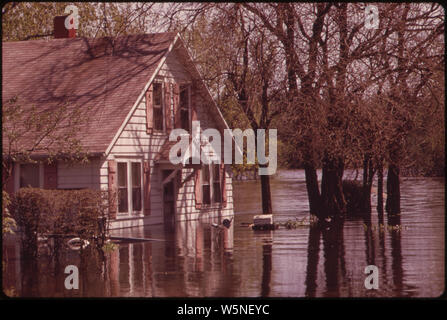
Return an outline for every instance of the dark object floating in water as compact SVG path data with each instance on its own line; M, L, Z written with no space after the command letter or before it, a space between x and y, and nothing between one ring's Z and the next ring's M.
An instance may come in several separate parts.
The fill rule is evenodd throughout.
M225 226L227 228L229 228L231 225L231 223L233 219L232 217L231 220L227 219L224 219L222 223L224 227Z
M223 226L227 228L227 229L230 228L233 218L233 217L230 219L225 219L223 220L221 225L215 223L211 223L211 226L215 228L221 228Z

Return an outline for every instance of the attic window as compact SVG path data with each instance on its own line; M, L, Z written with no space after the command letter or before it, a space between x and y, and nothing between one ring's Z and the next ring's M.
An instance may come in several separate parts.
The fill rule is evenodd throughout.
M190 131L189 111L190 107L190 95L189 97L190 90L190 86L188 85L184 85L180 86L180 112L181 124L181 128L185 130Z
M153 88L153 115L154 129L159 131L163 131L163 105L162 100L163 102L162 95L162 83L154 83Z

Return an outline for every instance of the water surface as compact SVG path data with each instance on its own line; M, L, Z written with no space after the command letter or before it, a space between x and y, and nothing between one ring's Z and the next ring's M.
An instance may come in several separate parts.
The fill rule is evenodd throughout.
M122 230L118 234L136 237L148 237L161 240L141 243L121 243L118 249L104 255L88 248L81 256L75 251L63 251L58 260L42 256L35 264L20 256L20 245L9 238L4 240L4 255L7 259L3 275L3 289L7 294L16 296L67 297L75 296L92 297L114 296L123 297L366 297L437 297L444 291L444 214L444 178L401 178L401 230L379 229L375 209L370 219L354 218L323 228L305 226L290 230L283 228L273 231L254 232L247 226L261 210L260 181L234 182L235 219L229 229L198 221L180 222L173 228L158 226ZM272 180L272 192L275 222L284 222L290 219L301 219L309 215L303 170L282 170ZM79 266L80 290L65 290L64 285L64 267L69 264ZM379 290L366 290L364 268L371 264L379 267ZM352 172L346 176L351 179L356 174ZM373 195L373 208L377 198Z

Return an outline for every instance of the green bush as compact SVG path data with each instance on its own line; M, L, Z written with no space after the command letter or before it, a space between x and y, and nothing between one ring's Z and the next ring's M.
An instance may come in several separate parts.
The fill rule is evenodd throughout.
M24 249L29 249L33 254L37 254L37 235L44 235L53 234L60 235L71 235L87 240L99 240L103 241L108 230L106 220L108 207L107 192L87 189L81 190L47 190L35 188L22 188L13 196L9 207L11 213L20 229L23 233Z
M10 203L10 198L8 194L5 190L2 190L2 234L14 234L14 231L16 227L16 223L14 219L10 215L8 207Z
M347 212L350 214L358 214L362 212L364 207L364 202L363 187L361 182L354 180L343 180L343 192L345 199L347 203Z

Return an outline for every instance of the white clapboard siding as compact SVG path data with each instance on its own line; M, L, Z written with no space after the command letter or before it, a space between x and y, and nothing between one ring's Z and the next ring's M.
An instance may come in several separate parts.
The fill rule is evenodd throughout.
M144 217L118 217L117 222L111 228L117 228L149 223L163 223L163 201L161 175L159 166L154 167L154 160L168 137L162 133L154 133L150 135L146 133L146 103L144 95L112 147L108 159L128 158L137 158L151 161L151 215ZM218 205L201 210L195 209L194 177L178 189L176 205L176 220L183 220L196 219L218 213L222 216L233 214L231 177L226 173L227 207L220 209ZM171 83L183 83L191 81L190 75L178 60L174 50L168 56L157 77ZM201 123L201 132L207 128L217 128L216 121L210 114L210 106L204 105L200 98L197 100L198 110L198 117ZM107 160L100 166L100 187L107 189L108 177ZM184 168L182 172L182 179L186 178L193 170ZM139 220L139 223L132 220Z
M167 137L167 135L162 133L155 133L151 135L146 133L146 122L145 97L143 97L141 102L130 118L117 140L113 146L110 153L111 157L118 156L141 157L146 160L148 159L153 160L158 153L160 149Z
M171 52L168 56L166 60L159 73L159 75L171 82L175 81L175 82L179 83L186 82L190 81L190 77L188 73L183 66L179 61L175 52Z

